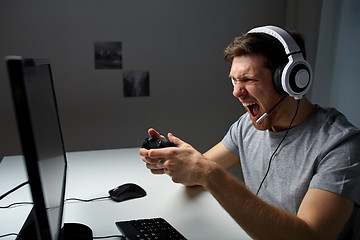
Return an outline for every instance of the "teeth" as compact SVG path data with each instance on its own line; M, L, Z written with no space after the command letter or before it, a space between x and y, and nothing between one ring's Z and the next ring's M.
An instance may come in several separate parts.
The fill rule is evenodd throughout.
M254 103L242 103L243 106L246 107L256 104Z

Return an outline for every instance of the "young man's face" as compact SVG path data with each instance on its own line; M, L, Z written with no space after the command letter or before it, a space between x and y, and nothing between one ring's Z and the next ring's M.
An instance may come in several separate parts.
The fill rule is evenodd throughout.
M271 70L264 66L265 59L262 55L256 54L258 55L247 55L234 57L229 75L234 83L233 95L240 101L249 113L255 127L260 130L273 129L276 122L280 118L279 113L281 109L280 105L275 108L263 121L256 123L256 120L260 118L265 113L271 109L281 98L283 96L276 91L273 85L273 78Z

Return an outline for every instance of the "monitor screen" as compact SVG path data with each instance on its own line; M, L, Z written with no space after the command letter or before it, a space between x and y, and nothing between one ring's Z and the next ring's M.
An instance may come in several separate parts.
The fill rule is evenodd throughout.
M22 148L27 170L34 206L32 212L34 223L31 225L36 227L37 239L45 239L58 240L60 230L63 225L63 219L64 199L67 162L63 142L54 89L52 75L49 60L41 59L25 59L21 57L9 56L6 59L16 115ZM26 239L26 236L19 236L19 239Z

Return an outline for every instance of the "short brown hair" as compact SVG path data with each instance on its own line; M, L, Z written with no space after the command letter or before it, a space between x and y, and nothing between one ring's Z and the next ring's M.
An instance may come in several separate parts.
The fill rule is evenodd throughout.
M288 61L283 45L276 38L264 33L248 33L238 37L237 37L225 48L224 53L224 57L226 61L232 62L233 58L237 56L256 54L262 54L265 58L265 67L269 68L274 74L275 69ZM304 58L306 58L305 46L303 37L300 33L293 31L288 31L289 33L294 39L299 46L302 52Z

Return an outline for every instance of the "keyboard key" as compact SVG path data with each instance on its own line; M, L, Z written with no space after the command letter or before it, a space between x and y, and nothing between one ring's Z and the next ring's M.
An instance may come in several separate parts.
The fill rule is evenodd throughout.
M149 219L144 219L132 220L128 221L116 222L116 225L118 228L124 235L127 239L132 240L154 240L152 239L159 240L186 240L186 238L181 234L172 226L168 222L162 218L151 218Z

